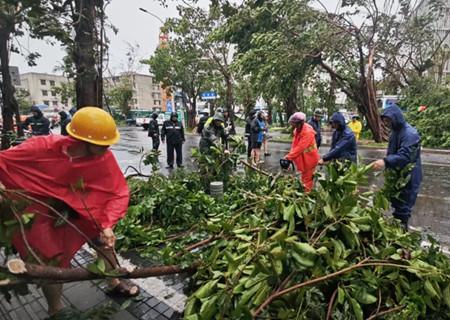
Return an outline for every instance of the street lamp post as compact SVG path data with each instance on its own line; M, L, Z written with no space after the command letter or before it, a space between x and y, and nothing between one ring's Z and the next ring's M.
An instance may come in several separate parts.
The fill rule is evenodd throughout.
M164 22L160 17L145 9L140 7L139 10L152 16L157 19L163 24L164 24Z

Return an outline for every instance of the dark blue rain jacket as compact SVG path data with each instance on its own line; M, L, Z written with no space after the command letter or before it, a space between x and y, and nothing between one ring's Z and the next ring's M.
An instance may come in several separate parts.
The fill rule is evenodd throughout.
M332 115L331 121L339 123L339 128L336 129L332 136L332 142L330 151L323 157L323 161L338 160L348 160L353 162L357 162L357 146L355 137L353 132L346 125L344 116L339 112L337 112Z
M416 129L407 123L400 108L395 104L391 104L382 114L382 118L389 118L392 123L392 130L387 151L387 155L384 159L386 168L394 169L399 171L411 163L415 164L411 172L411 178L409 182L401 192L400 199L392 199L392 205L395 210L394 215L403 216L410 216L412 207L415 203L422 179L422 169L420 152L421 150L420 141L420 137Z

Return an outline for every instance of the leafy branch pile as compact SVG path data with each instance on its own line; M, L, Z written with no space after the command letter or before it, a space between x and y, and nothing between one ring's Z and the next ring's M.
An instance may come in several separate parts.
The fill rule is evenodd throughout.
M309 194L302 193L297 180L291 177L270 178L251 172L231 177L223 200L213 199L203 192L199 174L178 174L170 178L155 175L147 181L134 181L132 205L129 214L116 230L123 235L119 242L126 249L133 247L143 255L169 263L184 265L201 262L192 278L192 285L185 311L185 319L246 319L254 317L285 319L372 319L380 317L387 319L447 319L450 315L450 262L431 238L432 247L425 249L420 246L421 236L416 233L405 233L394 219L382 217L389 203L383 193L362 192L358 188L365 184L368 167L352 167L343 174L338 174L334 166L328 166L325 172L318 177L317 188Z

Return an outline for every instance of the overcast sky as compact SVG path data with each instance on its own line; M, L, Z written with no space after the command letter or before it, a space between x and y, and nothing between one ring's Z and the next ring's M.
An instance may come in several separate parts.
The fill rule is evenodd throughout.
M140 46L139 55L142 58L148 58L154 51L158 43L159 27L162 25L160 21L148 14L139 11L140 7L144 8L158 16L163 20L169 17L177 16L177 12L175 7L177 1L168 1L170 8L163 8L154 0L112 0L107 9L107 14L112 24L119 29L118 35L110 34L110 56L109 69L114 73L122 71L128 46L127 43ZM16 54L12 54L11 59L11 65L19 66L20 72L35 72L54 73L54 68L59 65L64 54L63 48L57 45L53 46L49 45L45 40L34 40L25 35L19 40L24 51L38 51L43 56L38 59L36 67L29 67L22 56ZM328 9L334 11L339 0L321 0L325 5L330 7ZM200 6L207 7L209 0L199 0ZM148 68L143 65L139 72L144 73L148 73Z

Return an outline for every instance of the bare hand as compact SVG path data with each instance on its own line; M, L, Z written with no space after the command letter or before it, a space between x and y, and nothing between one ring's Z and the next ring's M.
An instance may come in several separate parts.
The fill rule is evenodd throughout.
M224 154L227 155L231 154L230 153L230 151L228 150L224 150Z
M380 159L375 161L370 164L373 169L376 170L383 170L385 167L385 161L382 159Z
M320 159L318 163L318 165L324 165L324 163L325 163L323 159Z
M107 228L103 230L100 236L101 241L107 246L112 247L112 249L115 245L116 238L114 233L112 229L111 228Z
M0 182L0 201L4 200L3 199L2 195L5 190L6 189L4 185Z

